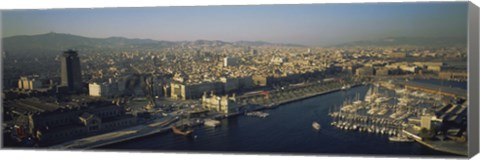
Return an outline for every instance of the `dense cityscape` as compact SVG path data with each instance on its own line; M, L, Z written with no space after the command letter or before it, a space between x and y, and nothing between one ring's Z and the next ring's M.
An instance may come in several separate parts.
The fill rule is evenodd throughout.
M347 11L355 14L356 10L338 5L298 5L274 7L262 6L264 10L251 10L229 6L243 14L261 12L248 19L235 17L237 12L219 11L213 6L212 13L200 12L196 15L173 14L190 8L167 8L163 11L154 9L139 10L122 20L117 18L125 12L137 9L91 11L98 16L88 16L86 23L75 26L91 13L80 10L58 14L65 11L39 11L37 15L27 11L6 13L2 21L12 22L2 31L9 35L2 38L2 146L8 148L107 150L124 149L128 150L233 152L341 154L428 155L468 156L467 112L468 108L466 27L461 20L448 23L442 19L409 16L401 6L385 5L365 5L374 8L382 6L393 10L384 15L397 14L407 20L381 17L383 10L375 10L378 14L359 12L357 18L344 15ZM434 4L433 11L441 13L447 12L458 17L466 16L466 3ZM115 33L109 31L136 35L161 35L162 40L117 37L95 38L89 36ZM30 16L32 26L40 28L36 30L14 20ZM415 4L409 4L413 11L421 15L431 15ZM79 18L71 24L61 18L47 18L53 15ZM324 16L329 7L338 7L333 18ZM225 17L234 19L231 24L217 22L218 18L224 21ZM148 17L145 21L131 19L133 15ZM35 16L48 19L34 23ZM282 7L292 7L285 16ZM94 17L96 24L90 24L90 17ZM72 31L62 33L62 27ZM304 9L297 13L294 9ZM42 34L26 34L35 32Z
M4 63L4 134L5 146L17 146L75 148L91 148L133 137L168 131L170 127L179 134L189 135L190 128L200 125L217 126L222 118L245 114L251 116L268 117L268 113L259 110L274 108L281 104L334 91L344 90L361 85L370 85L377 89L370 89L364 100L358 98L352 103L346 99L344 105L331 108L332 124L342 129L386 134L390 134L392 138L404 136L405 140L431 133L427 139L443 136L461 146L466 140L466 91L458 88L405 81L415 79L435 79L443 81L467 81L465 48L458 47L440 48L412 47L399 48L391 47L366 47L314 48L299 46L265 44L261 45L236 44L218 41L197 41L189 43L183 43L159 50L108 51L98 51L94 49L66 50L51 57L16 57L7 51L3 52ZM363 115L368 119L381 119L382 123L393 122L395 130L383 131L366 128L357 128L361 124L354 125ZM378 86L384 89L399 92L405 94L394 104L386 103L394 97L378 93ZM121 132L132 127L141 132L131 135ZM84 138L94 138L98 141L79 143L74 140ZM105 144L97 144L103 134ZM33 61L37 61L37 65L30 65ZM58 69L46 69L51 66Z

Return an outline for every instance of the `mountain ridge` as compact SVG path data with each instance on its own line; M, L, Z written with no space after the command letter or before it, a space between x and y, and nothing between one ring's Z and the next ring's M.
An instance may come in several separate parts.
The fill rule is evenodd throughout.
M145 49L155 49L185 45L194 46L223 46L227 45L240 46L275 46L298 47L309 47L309 46L287 43L274 43L262 41L241 41L229 42L218 40L206 40L184 41L170 41L146 39L134 38L128 38L115 36L104 38L94 38L62 33L49 32L49 33L34 35L22 35L6 37L3 38L3 47L4 51L15 52L28 52L33 50L54 51L82 48L105 49L105 48L132 49L144 48ZM466 38L456 37L387 37L381 39L356 41L327 46L326 47L370 47L421 46L434 47L457 46L466 46Z
M6 37L3 37L3 42L4 50L15 50L30 49L28 50L36 49L55 50L60 49L62 50L70 48L81 48L85 47L90 48L109 48L138 47L157 48L180 45L214 45L218 46L227 45L253 45L257 46L268 45L277 45L297 47L304 45L290 44L281 44L259 41L241 41L229 42L218 40L201 40L201 39L193 41L172 41L158 40L134 38L128 38L116 36L113 36L105 38L95 38L76 35L63 33L48 32L50 33L31 35L22 35Z
M389 47L400 46L413 46L436 47L440 47L459 46L466 47L467 37L387 37L382 39L370 40L365 40L343 43L335 45L327 46L330 47L364 47L368 46L375 47L384 47L391 46Z

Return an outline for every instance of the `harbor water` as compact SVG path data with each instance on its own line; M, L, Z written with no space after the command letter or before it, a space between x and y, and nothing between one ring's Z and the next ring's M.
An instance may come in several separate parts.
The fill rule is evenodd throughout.
M339 91L282 105L277 108L270 110L266 110L270 115L266 118L262 118L247 116L237 116L222 120L220 125L215 128L202 126L195 128L193 136L187 137L176 135L170 132L157 134L98 148L102 150L127 150L150 151L182 151L205 152L234 152L257 153L278 153L301 154L327 154L346 155L350 154L359 155L371 154L380 155L399 155L410 156L414 155L425 156L455 156L450 154L436 151L417 143L409 143L389 142L388 136L361 132L353 132L337 129L330 125L331 119L328 115L329 109L333 106L339 106L344 102L345 98L355 98L357 92L362 100L370 86L360 86L344 91ZM319 131L312 128L312 121L318 121L322 127Z

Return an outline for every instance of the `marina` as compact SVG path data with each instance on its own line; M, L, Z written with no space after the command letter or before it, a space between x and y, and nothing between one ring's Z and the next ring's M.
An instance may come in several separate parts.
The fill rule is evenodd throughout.
M466 144L458 138L454 137L447 141L443 140L438 140L436 136L440 130L444 136L448 126L441 124L448 121L451 124L457 124L450 127L458 127L458 117L464 117L465 105L460 105L464 94L453 94L462 89L450 88L445 89L441 86L428 84L427 88L419 87L411 88L411 84L418 86L424 86L418 82L406 82L386 83L384 82L379 84L373 84L365 94L364 100L361 100L357 94L354 101L346 99L343 104L330 110L329 115L332 120L331 125L340 130L348 131L365 132L371 134L385 135L389 136L388 140L392 142L412 142L416 141L430 148L441 151L461 155L467 155L466 149L460 152L457 148L466 148ZM454 134L458 135L459 130L452 130ZM399 84L405 88L398 88ZM431 134L427 135L430 131L435 133ZM379 91L384 89L383 93ZM441 92L442 88L445 92Z

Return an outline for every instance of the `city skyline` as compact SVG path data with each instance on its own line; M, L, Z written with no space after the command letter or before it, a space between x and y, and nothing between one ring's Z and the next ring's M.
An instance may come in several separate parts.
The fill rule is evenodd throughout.
M469 127L472 115L468 112L475 106L470 97L472 39L467 33L467 23L471 32L472 6L464 2L436 3L393 3L226 6L44 10L19 10L2 12L2 32L6 34L2 41L2 147L9 148L54 149L58 150L175 151L253 153L388 155L417 156L467 157L472 155L472 143L478 134Z
M3 37L7 37L19 35L33 35L54 32L78 35L97 38L118 37L176 41L213 40L230 41L263 41L275 43L289 43L313 46L323 46L362 40L371 40L392 37L466 37L467 3L461 2L451 3L388 3L352 4L345 5L335 4L291 5L224 6L190 7L123 8L73 9L41 10L26 10L4 11L2 19L3 24L2 29Z

